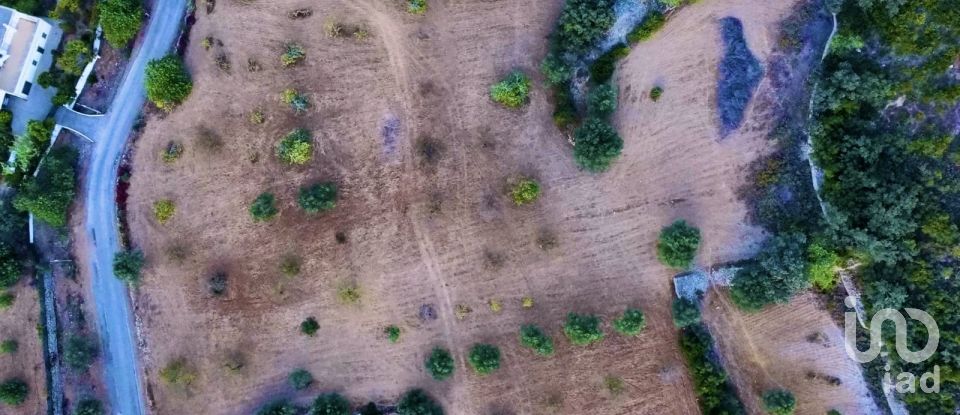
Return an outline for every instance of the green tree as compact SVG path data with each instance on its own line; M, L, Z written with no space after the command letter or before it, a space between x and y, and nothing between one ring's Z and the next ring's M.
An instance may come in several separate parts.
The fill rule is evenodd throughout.
M476 373L482 375L487 375L497 370L500 365L500 350L495 346L487 344L475 344L471 349L468 355L468 361Z
M25 134L36 142L41 143L48 143L51 139L52 134L55 127L55 120L51 118L48 118L44 120L29 120L26 125Z
M615 159L620 156L623 146L623 141L614 128L602 120L595 118L590 118L574 132L574 159L580 167L592 172L601 172L607 170Z
M298 197L298 204L305 212L313 214L328 211L335 208L338 194L336 185L334 183L324 182L301 188Z
M104 411L102 403L99 400L87 398L80 401L77 405L74 410L73 415L106 415L106 412Z
M144 256L142 252L138 250L119 251L115 255L113 263L113 271L115 276L122 281L132 285L139 282L141 275L141 269L144 264Z
M554 352L554 347L552 339L547 335L538 327L534 325L526 325L520 328L520 342L522 346L532 349L539 355L544 356L552 356Z
M351 411L350 402L338 393L327 393L319 396L315 399L310 409L309 415L350 415Z
M736 304L747 311L755 311L770 303L785 303L797 292L808 287L809 283L806 265L806 237L799 233L787 233L774 236L761 250L754 264L750 264L737 272L732 282L731 297Z
M686 269L690 267L696 255L701 239L700 232L697 228L689 225L683 220L677 220L670 225L662 229L657 245L657 254L658 258L663 264L673 268Z
M257 411L256 415L298 415L300 412L300 408L285 401L275 401L268 404Z
M92 57L92 51L89 45L81 39L73 39L66 43L62 53L56 62L56 66L68 74L77 76L81 75L85 67Z
M12 307L16 299L15 295L9 292L0 293L0 310L4 310L8 309Z
M276 146L276 156L284 163L292 165L303 165L310 161L312 157L312 139L310 131L302 128L298 128L288 133Z
M823 243L816 242L809 245L807 251L807 259L808 263L807 268L808 280L815 286L821 290L826 291L832 290L836 285L837 281L835 267L839 264L840 260L839 256L833 251L827 248Z
M796 400L790 391L780 389L766 391L763 395L763 405L766 412L772 415L791 415L794 413L796 406Z
M662 28L666 22L665 16L660 11L650 11L643 19L627 36L627 41L632 45L647 40Z
M134 38L141 28L144 14L141 2L140 0L102 0L97 2L97 8L100 18L100 22L103 28L104 35L107 41L116 48L124 48L130 40Z
M22 211L29 211L37 218L54 227L62 227L66 225L69 208L76 193L75 166L78 155L76 151L69 147L61 147L52 150L44 159L38 175L27 180L22 186L14 200L14 207Z
M685 328L701 323L701 313L696 303L684 298L678 298L673 301L672 308L672 312L674 325L678 328Z
M514 71L502 80L491 87L490 92L491 99L509 108L517 108L527 103L528 97L530 90L530 80L522 71Z
M569 313L563 330L567 338L572 344L580 346L586 346L601 341L604 336L600 326L600 319L592 315L584 315L573 313Z
M572 69L562 58L558 53L549 53L541 63L540 70L547 82L553 85L562 85L571 79L572 75Z
M538 182L531 179L524 178L511 185L510 192L511 197L515 204L519 206L531 203L537 200L540 194L540 186Z
M296 390L301 390L305 389L311 385L315 381L311 373L305 369L300 368L295 370L288 375L288 381L292 387Z
M84 371L88 369L93 362L99 356L99 351L97 345L87 337L75 335L69 337L64 346L63 358L65 363L71 368L78 371Z
M425 366L427 370L435 380L444 380L448 378L453 374L455 366L453 358L449 351L439 347L435 347L425 362Z
M420 389L414 389L407 392L400 400L397 406L397 415L444 415L442 407L438 404L424 391Z
M400 340L401 334L401 330L399 326L393 325L385 327L384 332L387 336L388 341L391 343L396 343Z
M268 192L264 192L257 197L250 206L249 211L255 222L267 221L277 216L278 210L275 204L275 199L273 194Z
M600 39L605 35L613 25L617 17L613 9L614 1L610 0L567 0L562 10L558 21L557 28L553 35L553 44L575 53L582 53L595 46Z
M588 98L588 108L591 115L598 117L608 117L616 111L618 102L618 96L616 88L608 83L595 86L590 92Z
M0 402L12 406L17 406L24 403L29 392L28 385L23 380L16 378L12 378L0 383Z
M148 99L159 108L169 111L184 101L191 93L193 84L190 75L182 61L177 55L168 55L160 59L151 60L147 65L145 72L145 86Z
M619 333L625 336L637 336L646 326L646 322L645 317L641 310L632 308L628 308L620 318L613 320L613 328Z
M309 317L303 321L300 325L300 332L308 336L315 336L319 328L319 324L314 317Z
M4 243L0 243L0 287L13 287L20 279L23 272L23 263L11 248Z

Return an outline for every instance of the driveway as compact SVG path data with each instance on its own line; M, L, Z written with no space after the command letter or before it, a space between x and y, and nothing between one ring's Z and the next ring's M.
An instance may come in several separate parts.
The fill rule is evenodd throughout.
M186 9L185 0L156 0L142 42L131 61L107 114L98 118L97 128L87 133L94 142L90 163L86 170L85 207L85 231L91 254L88 262L93 280L93 293L102 348L105 376L113 414L138 415L146 413L143 394L133 318L127 287L113 276L112 259L121 248L117 230L117 207L114 202L119 160L137 118L145 102L144 69L149 60L159 58L170 52L177 39Z

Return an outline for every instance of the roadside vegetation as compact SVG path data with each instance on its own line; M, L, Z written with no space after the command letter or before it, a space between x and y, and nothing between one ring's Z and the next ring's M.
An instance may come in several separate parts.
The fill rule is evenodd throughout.
M128 250L116 253L113 263L113 271L115 276L122 281L134 286L139 283L141 275L141 269L144 264L144 257L141 251L137 250Z
M76 192L76 175L75 166L77 162L78 155L76 151L68 147L60 147L50 151L43 161L40 167L40 173L35 177L31 177L22 184L14 200L13 204L18 210L31 212L38 219L54 227L61 227L66 226L70 207Z
M143 23L144 12L141 0L102 0L97 3L97 11L100 17L100 22L103 27L104 36L108 42L116 48L123 49L138 33Z
M147 98L162 110L170 111L184 101L189 95L193 87L190 75L179 56L173 55L168 55L160 59L152 60L147 64L145 71L145 81Z

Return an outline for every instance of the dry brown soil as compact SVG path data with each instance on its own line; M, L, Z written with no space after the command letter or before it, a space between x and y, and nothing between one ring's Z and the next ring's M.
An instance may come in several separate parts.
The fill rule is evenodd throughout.
M186 58L196 80L192 96L182 107L162 119L153 117L137 146L129 208L133 240L149 258L136 304L145 335L144 356L155 414L246 414L275 397L293 397L304 403L321 391L338 390L356 402L392 400L409 387L424 387L451 413L686 414L698 412L692 386L681 359L669 311L672 272L658 263L652 251L659 228L681 217L702 229L704 242L698 262L704 265L741 258L754 250L762 232L745 224L745 207L735 194L749 162L767 150L766 125L751 108L745 128L720 142L714 102L719 41L716 19L730 15L741 17L752 49L763 60L771 47L778 22L794 2L757 0L703 1L678 13L659 36L636 48L617 71L622 105L614 120L625 140L624 155L607 174L591 175L576 169L566 137L552 125L547 92L537 74L530 104L521 110L508 110L489 102L487 87L516 67L534 75L561 2L557 1L432 1L425 17L409 16L400 2L361 0L318 2L221 0L212 15L200 13ZM629 305L643 308L650 327L636 340L612 334L600 345L576 349L560 338L562 320L569 311L596 313L609 321ZM298 169L280 165L272 151L281 136L296 127L311 128L316 138L312 163ZM334 212L310 217L295 206L297 188L323 179L338 182L342 196ZM502 369L486 378L470 374L463 357L474 342L496 343L504 353ZM537 358L517 344L517 331L524 322L542 325L558 342L555 358ZM535 177L544 185L541 199L532 206L515 208L502 194L506 180L519 174ZM457 357L457 373L445 383L431 380L421 364L431 346L449 347ZM163 385L156 374L164 364L183 355L199 376L187 389ZM247 211L249 203L264 190L277 194L281 214L273 222L254 224ZM366 26L371 36L365 41L325 37L321 26L327 18ZM308 93L312 108L299 117L277 102L280 91L290 86ZM442 160L434 167L424 166L414 147L420 136L443 142ZM319 380L312 389L294 394L285 376L296 367L308 368ZM285 70L278 60L284 41L305 45L306 63ZM229 273L229 292L223 299L207 294L206 279L218 269ZM164 226L152 218L151 205L158 199L173 199L178 213ZM363 289L359 306L339 303L336 288L352 281ZM171 139L182 142L187 150L178 162L164 165L158 154ZM278 270L283 256L303 257L302 273L291 279ZM381 129L392 116L401 121L395 149L384 145ZM321 325L317 337L300 336L296 327L307 316L315 316ZM617 397L602 388L605 376L622 376L628 387ZM556 235L560 246L546 253L536 246L537 235L546 230ZM399 324L405 331L399 345L388 344L381 332L387 324ZM225 356L241 353L246 361L238 374L224 368ZM433 304L440 318L424 322L417 317L422 304ZM287 11L312 6L312 18L289 21ZM204 149L200 137L215 135L223 141L220 151ZM249 124L247 115L261 107L268 118L264 125ZM208 35L221 40L224 46L204 51L199 40ZM213 58L222 51L232 62L229 72L217 68ZM645 96L657 82L666 90L657 104ZM181 262L169 256L170 247L182 247L189 255ZM503 301L503 311L495 314L485 305L490 298ZM521 309L520 298L529 295L536 301L532 310ZM453 315L458 304L473 308L462 320ZM256 59L264 69L249 73L247 59ZM347 243L338 244L334 233L345 232Z
M16 377L28 384L29 394L22 405L14 407L0 404L0 413L14 415L32 415L45 413L46 403L46 382L43 350L44 346L38 334L37 328L40 321L40 299L37 290L29 285L29 278L24 278L17 285L8 290L17 297L12 307L6 310L0 311L0 341L11 339L18 341L18 349L16 353L7 355L0 355L0 382Z

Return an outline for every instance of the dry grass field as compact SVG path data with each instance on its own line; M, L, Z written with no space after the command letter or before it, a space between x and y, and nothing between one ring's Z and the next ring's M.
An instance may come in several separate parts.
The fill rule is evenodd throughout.
M36 329L40 321L40 300L37 290L29 286L29 279L25 278L19 283L8 291L16 296L13 306L0 312L0 341L12 339L18 342L18 350L12 354L0 355L0 379L20 378L28 385L29 393L24 404L14 407L0 404L0 413L14 415L31 415L44 413L46 406L46 380L44 366L43 345Z
M704 239L698 264L740 259L753 251L763 234L745 223L746 208L736 195L750 161L767 150L766 121L752 108L742 129L720 142L715 107L716 65L721 49L716 19L730 15L742 18L752 51L763 61L771 48L778 24L794 1L707 0L679 12L656 38L637 47L616 74L622 102L614 121L625 141L624 155L609 172L595 176L576 169L566 137L553 126L547 93L537 74L529 106L507 111L488 100L488 87L515 67L534 75L560 7L560 1L432 1L425 17L408 16L400 2L349 0L324 2L220 0L212 14L199 13L186 59L196 81L192 97L173 114L151 118L136 150L129 208L133 241L149 259L136 304L144 335L144 356L154 414L246 414L273 398L290 397L304 403L321 391L337 390L356 402L392 400L409 387L424 387L452 414L690 414L698 411L670 318L672 272L656 261L653 244L661 227L680 217L701 228ZM609 336L602 344L576 349L562 339L561 322L570 310L602 315ZM303 167L281 166L272 150L283 134L298 126L311 129L316 139L312 162ZM336 181L342 197L332 213L308 216L295 205L297 188L318 181ZM498 372L482 378L469 372L463 356L475 341L500 345L504 363ZM557 340L557 356L540 359L518 345L516 332L525 323L539 323ZM517 208L504 194L505 181L519 174L537 178L545 190L536 205ZM423 359L435 344L452 349L458 368L451 381L433 382L423 368ZM608 322L629 305L643 308L650 326L638 339L614 335ZM184 356L199 376L186 388L163 385L156 373L169 361ZM263 190L277 195L281 214L272 222L254 223L246 209ZM322 24L329 18L368 29L367 40L326 37ZM313 106L300 116L277 101L281 90L292 87L306 92ZM295 393L286 383L286 374L298 367L308 368L318 380L311 389ZM441 161L431 167L418 156L415 144L426 136L442 143ZM306 48L306 61L284 69L279 59L284 42L298 42ZM173 199L178 211L167 224L154 221L151 206L159 199ZM228 273L228 294L219 298L207 294L207 278L217 270ZM337 288L353 282L363 292L359 304L342 304L337 297ZM173 164L161 162L160 153L171 139L183 143L185 154ZM279 269L288 255L303 258L300 275L288 278ZM300 335L297 325L310 315L321 323L316 338ZM399 324L405 332L399 344L389 344L381 332L387 324ZM627 386L623 394L611 395L602 384L606 376L622 377ZM548 251L538 249L537 237L545 232L555 235L560 246ZM224 367L228 356L240 354L246 364L236 373ZM290 21L288 11L312 6L313 17ZM263 109L267 122L258 126L247 121L250 111ZM666 90L657 104L646 96L656 82ZM395 140L383 137L386 125L400 121ZM419 318L422 305L433 306L437 320ZM200 40L209 35L223 43L205 51ZM503 302L503 311L494 314L486 305L492 298ZM222 53L230 62L229 71L218 68L214 58ZM473 309L461 319L454 316L458 305ZM524 295L535 299L532 309L520 308ZM263 70L248 72L249 59L256 60ZM172 247L186 254L181 260L169 255Z

